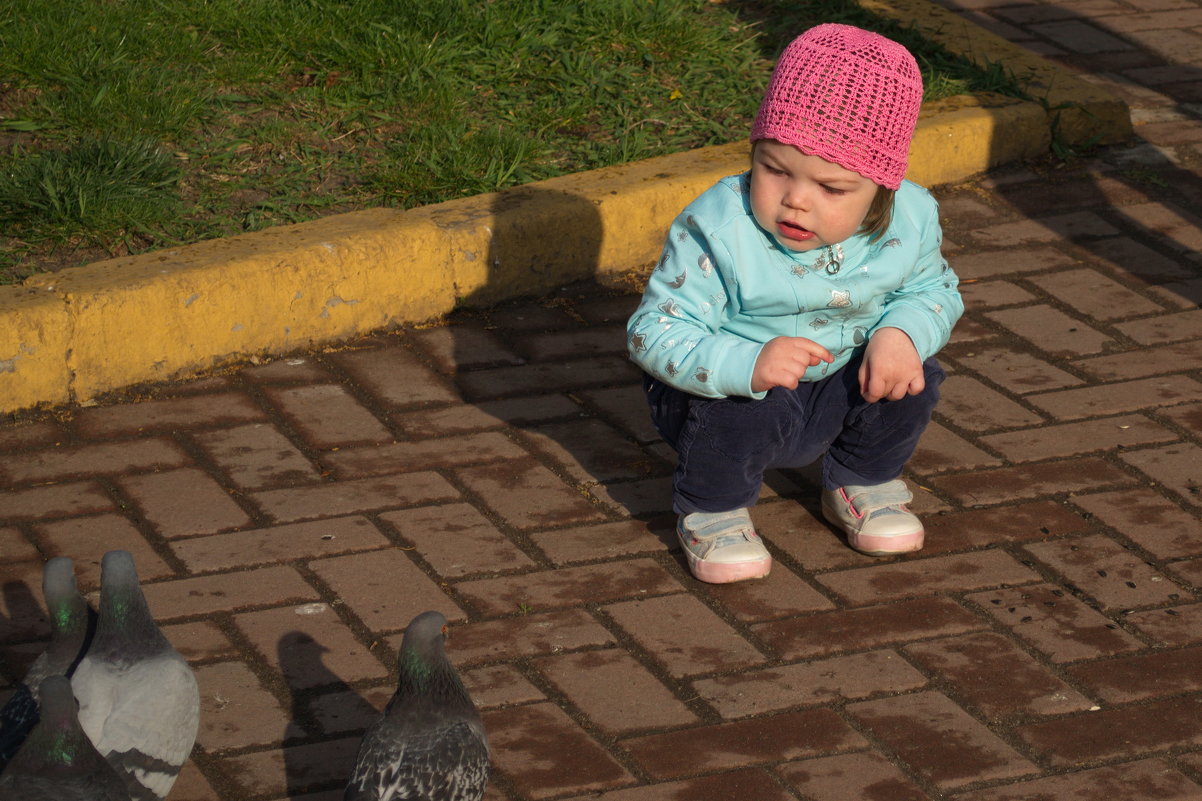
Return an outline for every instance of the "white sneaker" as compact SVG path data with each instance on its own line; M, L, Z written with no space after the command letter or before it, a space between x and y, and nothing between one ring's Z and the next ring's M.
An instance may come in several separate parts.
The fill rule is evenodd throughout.
M822 496L822 511L826 520L841 529L847 536L849 545L856 550L871 555L892 555L921 550L924 540L924 529L922 523L905 505L914 498L903 481L894 480L883 484L870 486L847 486L834 490L824 490Z
M727 512L716 513L696 512L681 516L677 524L677 534L688 561L690 570L697 579L709 583L726 583L768 576L773 559L754 529L747 509L742 508Z

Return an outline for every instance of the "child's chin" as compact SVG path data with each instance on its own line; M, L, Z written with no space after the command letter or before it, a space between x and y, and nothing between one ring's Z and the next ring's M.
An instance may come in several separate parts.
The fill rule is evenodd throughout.
M820 247L822 244L815 239L801 240L793 240L778 236L776 239L779 244L789 250L796 252L806 252L814 250Z

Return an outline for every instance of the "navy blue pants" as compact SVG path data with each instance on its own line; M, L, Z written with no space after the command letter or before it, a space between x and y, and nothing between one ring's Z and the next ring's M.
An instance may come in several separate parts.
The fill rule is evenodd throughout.
M773 468L798 468L825 456L822 467L822 483L827 490L849 485L875 485L898 478L913 453L937 403L944 372L933 357L924 363L925 390L897 401L866 402L859 393L859 357L819 382L802 382L796 390L774 387L761 400L738 397L715 399L692 396L645 374L644 387L656 430L679 455L674 477L673 508L679 514L726 511L753 506L760 491L765 470Z

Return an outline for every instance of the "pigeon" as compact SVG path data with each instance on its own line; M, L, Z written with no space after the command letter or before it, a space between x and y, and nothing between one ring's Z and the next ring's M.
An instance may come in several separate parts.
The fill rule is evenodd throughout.
M406 629L400 650L398 685L381 718L366 730L358 752L356 763L344 793L343 801L479 801L483 796L489 773L489 748L480 715L443 649L448 627L444 615L429 610L415 617Z
M43 569L43 594L49 615L51 635L47 648L32 664L22 682L0 712L0 773L38 721L38 705L34 692L44 679L54 675L71 676L90 641L95 623L95 615L78 591L71 558L57 557L48 561Z
M0 778L0 799L15 801L131 801L125 783L115 770L96 749L79 724L76 701L68 678L62 675L52 675L41 682L37 689L40 711L40 719Z
M96 747L123 778L133 801L160 801L168 794L195 742L199 720L199 689L194 673L182 656L173 648L154 621L138 581L133 558L127 551L115 550L105 554L101 563L101 586L96 631L92 642L70 681L80 705L79 722Z

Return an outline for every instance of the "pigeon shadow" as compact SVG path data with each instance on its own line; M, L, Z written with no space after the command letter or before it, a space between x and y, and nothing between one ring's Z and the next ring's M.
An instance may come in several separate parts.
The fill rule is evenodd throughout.
M293 630L283 634L277 642L278 665L289 695L289 721L282 734L285 784L289 797L299 797L308 793L342 789L351 773L358 745L358 734L380 714L367 699L324 664L324 655L331 651L306 632Z

